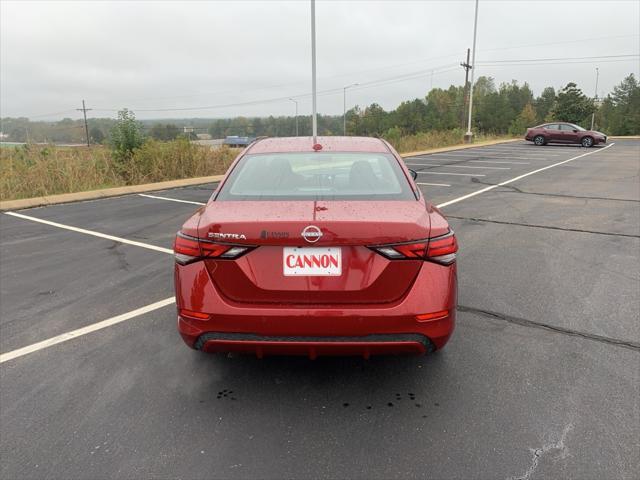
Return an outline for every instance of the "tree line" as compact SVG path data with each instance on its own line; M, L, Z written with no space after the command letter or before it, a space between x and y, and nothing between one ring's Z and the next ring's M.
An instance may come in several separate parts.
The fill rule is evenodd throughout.
M494 134L522 135L527 127L550 121L568 121L590 129L592 113L595 113L595 128L609 135L640 135L640 85L635 76L631 73L603 99L597 102L588 96L572 81L557 91L552 87L547 87L536 97L527 83L519 84L516 80L496 86L493 77L479 77L474 86L473 126L476 131ZM466 129L467 96L464 87L453 85L446 89L436 88L429 91L425 97L404 101L395 110L386 110L377 103L364 107L356 106L346 112L346 129L348 135L380 136L393 140L407 135L436 130ZM208 133L214 138L223 138L230 135L249 136L295 136L297 127L300 135L310 135L312 117L305 115L300 116L239 117L224 119L189 119L158 121L149 120L137 122L142 135L160 140L169 140L182 137L195 138L197 133ZM57 122L33 122L26 118L2 118L0 126L4 141L26 142L79 143L86 141L83 122L66 118ZM90 119L89 134L93 143L104 143L111 137L116 119ZM318 115L318 129L320 135L343 135L343 115ZM194 127L193 132L184 133L184 126Z

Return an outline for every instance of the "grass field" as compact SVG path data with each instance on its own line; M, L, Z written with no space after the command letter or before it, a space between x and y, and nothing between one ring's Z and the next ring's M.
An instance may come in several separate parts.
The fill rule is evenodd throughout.
M239 150L225 147L216 150L192 144L185 140L179 140L164 142L149 140L140 148L135 151L133 157L127 162L119 163L115 161L109 148L103 146L81 147L64 147L27 145L18 147L0 149L0 200L7 200L74 192L105 188L211 175L224 173Z

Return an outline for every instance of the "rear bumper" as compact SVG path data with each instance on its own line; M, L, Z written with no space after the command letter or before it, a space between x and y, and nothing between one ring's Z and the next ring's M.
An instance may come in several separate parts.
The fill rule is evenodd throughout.
M444 347L453 331L455 323L457 295L457 277L455 264L448 267L425 262L409 291L400 301L392 304L356 305L265 305L241 304L230 302L217 291L202 261L184 266L176 265L175 276L179 331L186 344L193 348L209 352L236 351L260 356L274 354L314 356L323 355L368 355L402 353L423 354ZM444 315L429 320L418 320L417 315L446 311ZM183 310L207 313L206 318L195 318Z
M427 337L417 334L373 335L358 337L279 337L232 333L216 333L210 332L202 335L198 338L193 347L206 352L235 352L253 354L260 358L267 355L296 355L307 356L312 359L326 355L360 355L367 359L372 355L405 353L410 354L423 354L432 352L436 349L434 345Z

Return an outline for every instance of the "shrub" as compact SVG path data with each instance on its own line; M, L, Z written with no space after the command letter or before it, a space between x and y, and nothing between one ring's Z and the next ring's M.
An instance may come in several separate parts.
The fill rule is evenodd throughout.
M140 125L135 119L134 113L125 108L118 112L118 118L116 124L112 129L110 133L110 142L114 159L118 168L123 170L126 168L126 164L131 158L135 150L141 146L144 141Z

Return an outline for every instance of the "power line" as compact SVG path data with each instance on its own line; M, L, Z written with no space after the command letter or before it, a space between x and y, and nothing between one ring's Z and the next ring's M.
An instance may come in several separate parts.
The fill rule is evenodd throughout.
M250 106L271 103L278 103L290 100L290 98L299 99L310 97L309 93L304 94L290 95L259 100L202 106L159 108L140 108L132 107L132 110L139 112L165 112L210 110L237 107ZM454 64L449 64L427 70L418 71L381 79L366 82L362 82L353 90L359 90L376 86L382 86L390 84L414 79L433 74L433 72L442 73L446 73L459 67ZM569 57L538 59L498 60L488 60L478 65L487 66L498 66L496 64L506 64L514 63L522 65L527 65L519 62L565 61L572 60L595 59L601 59L624 58L639 56L634 54L626 54L624 55L613 55L582 57ZM336 94L342 92L342 88L334 88L318 92L318 96L323 96ZM117 109L96 108L97 111L117 111Z
M160 108L149 109L132 107L131 110L138 112L161 112L184 111L211 110L216 109L256 105L268 103L277 103L289 100L290 98L299 99L310 97L311 93L290 95L265 99L223 104L203 106ZM441 73L445 73L452 70L451 65L447 65L424 71L413 72L406 74L362 83L352 89L356 90L409 80L432 74L432 72ZM329 89L318 92L318 96L323 96L335 94L342 92L342 87L338 88ZM118 111L118 109L112 109L96 107L93 110L100 111ZM456 64L452 69L457 69Z
M61 111L57 112L53 112L44 114L32 115L28 116L28 118L38 118L52 116L57 115L61 115L67 113L72 113L76 111L76 109L73 109L69 110Z
M575 64L591 64L614 63L635 61L636 59L629 58L627 59L620 59L598 60L570 61L562 62L548 62L526 63L518 63L514 65L519 66L517 67L524 66L551 65L556 65L563 66ZM478 62L478 65L484 67L512 67L513 64L499 63L482 63Z
M640 55L636 54L626 54L622 55L610 55L579 57L568 57L533 59L499 60L488 60L477 64L485 67L508 66L512 65L525 66L529 65L560 64L556 62L565 62L565 64L580 63L605 63L619 61L628 61ZM285 102L292 98L299 99L310 97L309 93L294 95L289 95L264 99L213 105L185 107L157 108L139 108L133 107L132 110L139 112L168 112L209 110ZM458 64L449 64L428 69L360 83L354 90L359 90L412 80L430 75L447 73L458 68ZM334 95L342 92L342 87L325 90L318 92L318 96ZM86 115L86 111L90 110L108 112L117 112L119 109L94 107L93 109L75 109L82 112ZM71 112L75 110L67 110L46 114L33 115L28 118L44 117ZM582 61L587 59L593 61Z
M485 60L485 62L490 63L512 63L527 62L550 61L564 61L575 60L598 59L620 58L627 57L639 57L640 54L624 54L622 55L605 55L597 56L575 57L550 58L532 59L527 59L495 60Z
M640 34L622 34L624 35L604 36L561 41L516 45L512 46L483 49L483 52L501 51L515 49L542 46L556 45L587 42L618 38L640 37ZM434 57L425 58L408 62L370 69L360 70L356 70L345 73L321 77L320 78L324 80L380 71L392 69L396 69L400 67L444 59L457 57L458 53L451 53L451 54ZM159 97L149 97L139 100L166 100L180 98L191 98L205 95L236 94L299 85L306 82L301 81L292 83L272 85L268 86L242 90L228 90L209 92L203 92L196 94Z

